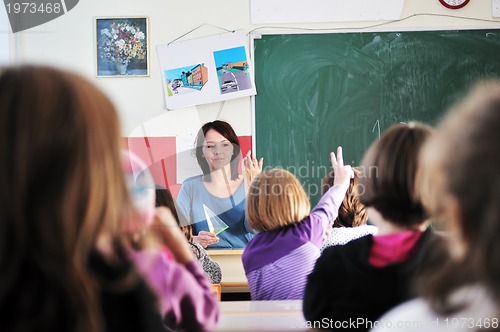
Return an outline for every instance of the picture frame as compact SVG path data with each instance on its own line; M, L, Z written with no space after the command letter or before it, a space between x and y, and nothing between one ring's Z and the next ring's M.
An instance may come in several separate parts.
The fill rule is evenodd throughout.
M95 53L96 77L140 77L149 76L149 17L145 16L135 17L95 17L94 31L95 35Z

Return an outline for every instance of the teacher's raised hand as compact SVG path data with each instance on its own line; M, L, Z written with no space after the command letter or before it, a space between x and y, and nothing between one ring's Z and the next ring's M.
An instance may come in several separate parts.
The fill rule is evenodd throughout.
M263 158L257 159L256 157L252 157L251 151L249 150L243 160L243 172L245 184L247 191L251 184L251 183L255 177L256 176L262 172L263 164Z

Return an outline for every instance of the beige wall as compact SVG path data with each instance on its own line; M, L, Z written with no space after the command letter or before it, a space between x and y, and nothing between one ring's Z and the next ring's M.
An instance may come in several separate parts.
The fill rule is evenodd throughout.
M10 54L9 53L9 35L10 27L8 24L8 20L7 16L6 11L1 8L0 9L0 65L2 65L8 63L9 61Z
M0 23L0 34L8 34L10 42L10 63L41 62L75 70L92 80L109 94L120 110L124 136L172 136L187 132L195 132L202 123L215 119L220 112L219 118L229 121L240 135L250 135L252 130L251 117L251 98L249 97L172 111L165 111L158 61L155 47L173 40L203 23L221 27L229 30L242 29L248 32L261 26L250 24L250 0L231 1L227 0L185 0L181 1L165 0L80 0L79 4L64 16L35 28L14 34L4 31L5 21ZM148 16L150 20L150 77L140 78L96 78L94 63L94 16ZM500 20L492 19L492 6L490 0L475 0L463 9L452 11L441 6L438 0L406 0L402 17L423 13L443 15L456 15L491 20L491 22L453 18L442 16L416 16L402 21L371 29L407 29L500 27ZM311 24L288 24L279 26L307 28L352 28L363 27L383 22L351 22L345 23ZM205 26L188 35L188 39L220 33L223 31L210 26Z

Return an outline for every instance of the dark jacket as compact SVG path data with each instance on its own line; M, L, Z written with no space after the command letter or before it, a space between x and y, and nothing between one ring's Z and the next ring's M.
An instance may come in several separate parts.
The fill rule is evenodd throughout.
M413 282L416 275L431 268L435 263L431 260L434 243L440 239L432 230L428 229L420 237L407 260L402 263L391 264L383 267L374 267L369 262L369 258L373 237L369 235L350 242L342 246L335 246L327 248L318 260L313 271L308 278L303 304L304 316L312 327L327 329L340 327L344 330L352 330L361 331L370 329L380 316L393 307L416 296Z

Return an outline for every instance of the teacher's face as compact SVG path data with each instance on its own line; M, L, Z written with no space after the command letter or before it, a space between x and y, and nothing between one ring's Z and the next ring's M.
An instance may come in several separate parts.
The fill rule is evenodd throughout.
M214 129L211 129L206 132L204 144L203 149L203 154L209 165L211 171L217 170L229 164L234 150L233 144L229 141L222 135Z

